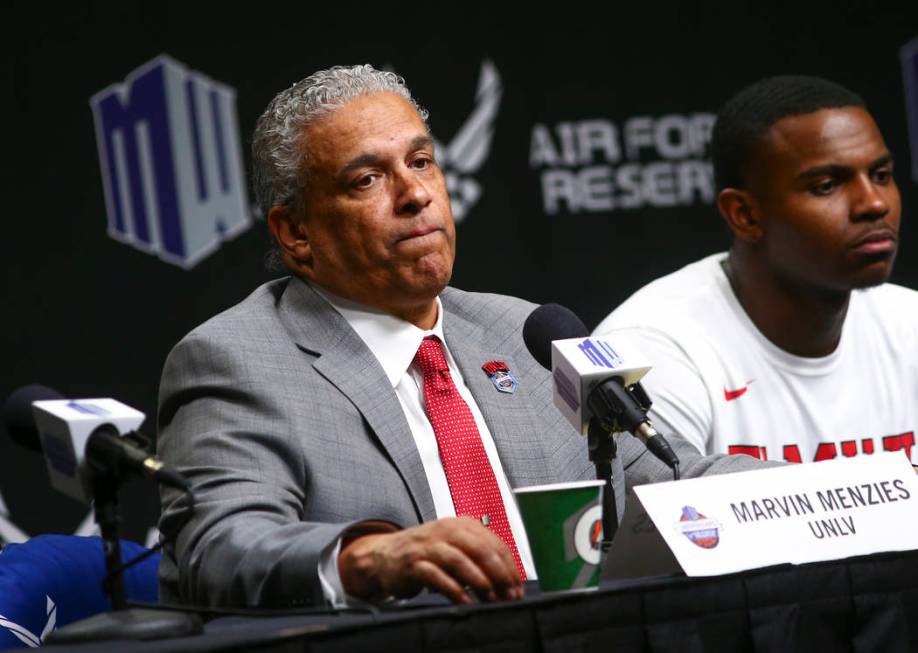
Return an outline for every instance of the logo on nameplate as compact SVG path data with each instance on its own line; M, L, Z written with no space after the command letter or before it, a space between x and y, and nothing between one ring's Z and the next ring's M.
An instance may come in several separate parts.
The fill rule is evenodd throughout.
M700 513L692 506L684 506L677 528L694 544L705 549L714 549L720 541L719 534L720 524Z
M250 228L252 221L248 204L234 89L187 67L166 55L160 55L128 74L123 83L116 83L95 94L91 100L108 220L108 233L111 238L188 270L219 248L221 244Z
M499 392L511 394L516 390L518 383L511 373L506 363L502 361L489 361L482 366L483 371L488 375L495 387Z

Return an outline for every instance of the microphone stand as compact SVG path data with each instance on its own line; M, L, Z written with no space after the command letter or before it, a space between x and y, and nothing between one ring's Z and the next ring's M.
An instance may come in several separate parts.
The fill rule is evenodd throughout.
M617 448L612 433L604 427L598 418L591 417L588 429L588 443L589 459L596 465L596 478L605 481L602 496L602 516L603 538L601 544L601 551L604 556L608 551L619 527L619 523L614 486L612 480L612 462L617 454Z
M119 532L120 526L119 506L117 492L117 486L107 475L95 474L93 480L94 510L95 520L99 525L105 559L107 575L103 583L103 588L110 597L113 611L127 609L126 593L123 574L115 572L122 566L122 561Z
M148 640L195 635L204 631L201 619L196 613L174 612L152 608L128 608L123 573L127 566L122 563L119 532L120 520L117 490L120 483L118 476L99 469L93 469L94 510L95 520L99 525L104 552L107 575L103 583L103 589L111 598L112 610L70 624L52 632L45 639L46 644L64 644L108 640Z

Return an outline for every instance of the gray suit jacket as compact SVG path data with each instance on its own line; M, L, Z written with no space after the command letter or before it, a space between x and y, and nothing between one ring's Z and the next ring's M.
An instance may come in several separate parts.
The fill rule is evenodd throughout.
M161 601L214 605L295 605L322 601L317 571L320 552L357 520L385 519L406 527L437 518L421 462L401 406L378 361L340 315L302 281L286 277L261 286L244 301L193 330L169 353L160 388L158 452L165 462L189 477L195 489L198 506L188 524L179 523L182 501L176 491L164 488L160 529L166 538L177 537L176 545L163 556L160 570ZM468 293L449 288L442 293L445 338L493 436L505 472L512 487L593 478L585 441L552 406L550 376L528 353L519 332L534 304L506 296ZM619 497L624 497L624 478L635 484L671 479L671 473L630 436L618 436L619 454L614 471ZM744 457L700 457L690 445L677 441L673 445L682 460L683 476L742 470L756 463ZM514 394L498 393L480 366L491 359L505 361L520 384Z

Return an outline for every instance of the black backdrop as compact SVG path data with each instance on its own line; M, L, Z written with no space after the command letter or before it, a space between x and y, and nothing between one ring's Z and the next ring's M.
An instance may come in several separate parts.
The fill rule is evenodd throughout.
M254 122L275 92L315 70L339 63L369 62L399 71L431 114L431 128L440 142L449 143L478 105L475 94L483 62L492 62L501 91L486 156L466 175L481 191L459 226L459 249L453 284L464 289L494 291L569 305L591 326L638 287L655 277L728 245L727 235L705 191L706 151L677 128L691 123L695 138L722 101L744 84L768 74L822 74L864 95L895 157L904 206L903 243L893 280L918 288L911 210L918 202L918 184L911 174L906 97L901 50L918 37L918 3L900 3L892 10L865 1L802 8L790 3L730 3L730 8L703 7L700 3L655 1L636 7L559 3L540 13L532 7L513 12L489 6L389 4L386 13L368 6L247 4L242 11L223 4L148 2L46 8L42 3L21 3L5 10L5 222L0 247L7 280L2 324L0 398L22 384L40 381L74 397L112 396L145 412L152 434L160 367L171 346L193 326L236 302L272 275L262 265L268 242L262 219L188 271L112 239L106 234L106 209L89 98L161 53L235 89L246 171L250 171L248 145ZM21 450L0 432L0 517L26 534L76 531L88 509L50 490L41 456ZM157 510L153 488L138 481L125 489L126 534L144 542ZM661 146L628 152L625 131L630 120L674 126ZM592 198L549 203L542 185L568 183L579 174ZM641 176L656 189L638 193L633 186ZM620 185L609 208L609 179ZM631 177L614 177L628 163ZM621 193L632 183L631 204Z

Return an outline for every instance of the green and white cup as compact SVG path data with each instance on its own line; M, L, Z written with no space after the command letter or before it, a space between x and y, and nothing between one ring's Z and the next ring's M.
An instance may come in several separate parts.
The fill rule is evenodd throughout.
M526 530L535 565L540 587L544 591L556 591L595 588L599 581L602 532L602 515L601 500L603 480L595 480L519 488L514 490Z

